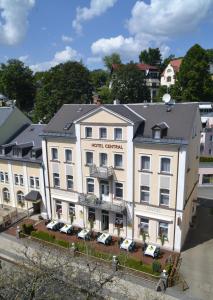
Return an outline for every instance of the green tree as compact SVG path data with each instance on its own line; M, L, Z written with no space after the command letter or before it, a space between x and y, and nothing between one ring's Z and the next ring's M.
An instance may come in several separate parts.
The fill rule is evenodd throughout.
M177 81L174 88L179 93L181 101L212 101L213 93L213 82L211 79L209 69L209 59L206 51L200 45L196 44L189 49L181 64L179 73L177 75Z
M162 56L159 48L150 48L147 50L141 51L140 56L139 54L139 59L140 63L150 64L151 65L156 66L160 66L162 61Z
M209 61L209 63L213 63L213 49L207 49L206 51Z
M125 65L121 65L114 74L114 77L112 81L112 94L114 99L118 99L123 103L137 103L146 101L150 101L150 93L146 85L144 74L141 70L139 70L136 64L135 64L130 63Z
M105 70L97 69L99 70L94 70L90 72L90 76L91 82L95 91L97 91L97 90L105 85L106 85L107 82L109 78L109 74Z
M5 94L9 99L16 99L16 106L20 108L21 110L25 111L29 111L33 108L35 95L35 88L33 80L33 74L29 67L25 66L24 63L16 59L9 59L6 64L2 63L0 67L0 89L1 93Z
M112 94L111 89L107 86L102 86L102 87L98 89L98 94L103 104L109 103L107 104L112 103L113 97L112 99Z
M34 116L34 121L39 121L48 122L64 103L90 103L92 98L92 86L90 80L90 74L88 69L79 62L70 62L72 61L60 64L52 68L42 76L40 83L41 85L37 90L36 98L36 102Z
M122 62L119 54L117 53L112 53L111 55L107 56L104 57L103 60L105 66L110 73L112 69L112 67L113 64L118 64L118 65L122 64Z

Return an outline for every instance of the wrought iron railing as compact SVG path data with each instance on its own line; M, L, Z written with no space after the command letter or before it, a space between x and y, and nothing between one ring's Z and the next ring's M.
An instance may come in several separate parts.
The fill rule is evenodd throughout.
M104 179L107 179L111 177L112 175L113 177L113 167L106 167L100 166L102 167L98 167L95 165L91 165L90 168L90 176L93 177Z

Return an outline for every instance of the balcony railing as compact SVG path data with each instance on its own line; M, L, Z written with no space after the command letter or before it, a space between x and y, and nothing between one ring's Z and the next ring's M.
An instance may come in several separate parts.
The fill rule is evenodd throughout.
M123 201L120 205L111 203L112 202L104 201L94 195L86 194L79 194L79 204L88 207L96 208L98 209L112 211L112 212L126 214L126 207Z
M91 167L90 165L90 176L93 177L94 177L102 179L108 179L113 176L113 167L97 167L96 165L92 165Z

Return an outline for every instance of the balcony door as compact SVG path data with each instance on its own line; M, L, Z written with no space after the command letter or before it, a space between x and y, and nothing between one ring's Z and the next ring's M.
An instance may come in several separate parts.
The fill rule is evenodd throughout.
M109 201L109 182L105 181L100 181L100 197L102 201Z

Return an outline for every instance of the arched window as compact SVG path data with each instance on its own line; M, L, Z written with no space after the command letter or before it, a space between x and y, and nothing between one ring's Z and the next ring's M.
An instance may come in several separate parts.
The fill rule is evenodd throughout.
M7 188L3 188L3 199L4 201L9 202L10 200L10 194L8 189Z
M22 191L18 191L17 194L17 199L18 203L23 203L24 201L24 195Z

